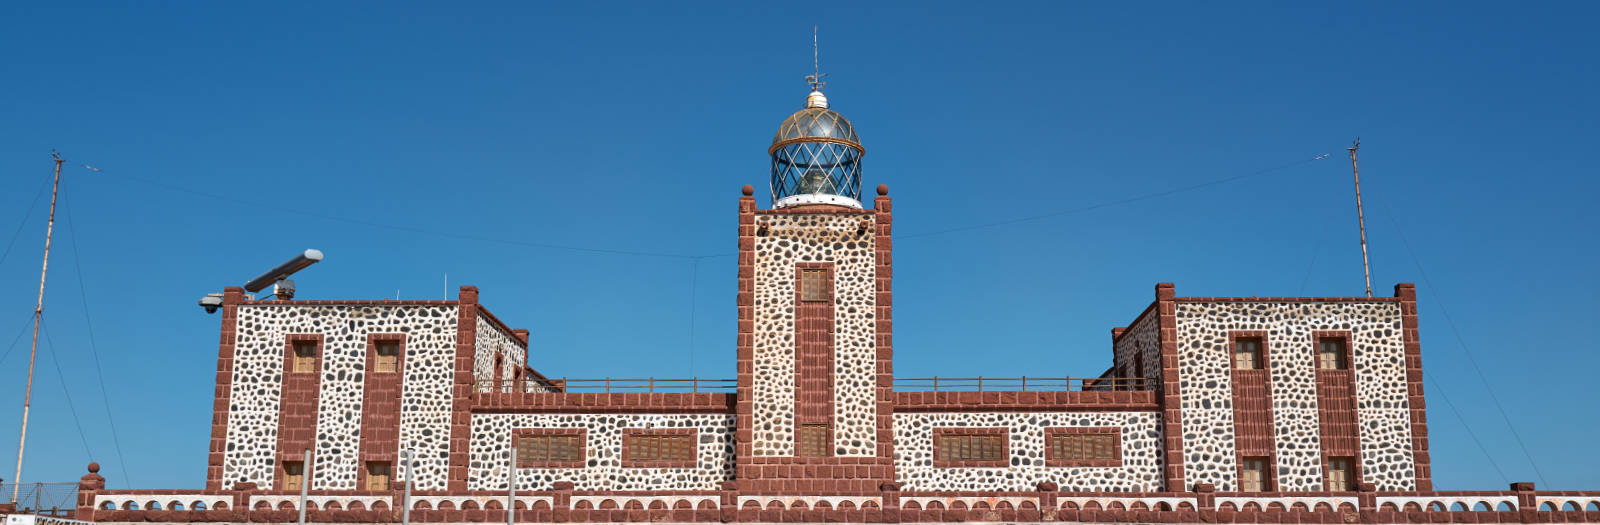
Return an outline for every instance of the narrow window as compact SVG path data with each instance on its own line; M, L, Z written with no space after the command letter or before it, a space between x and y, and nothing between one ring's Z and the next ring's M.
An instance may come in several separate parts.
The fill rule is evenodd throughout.
M583 436L578 434L561 434L559 435L544 435L522 436L518 437L516 455L518 464L577 463L584 461L584 449Z
M1116 436L1108 433L1089 433L1073 434L1057 433L1051 435L1047 456L1047 461L1103 461L1120 459L1120 453L1117 449Z
M679 433L675 434L660 434L641 433L627 435L625 445L629 462L687 463L695 461L695 435Z
M1348 368L1346 339L1340 337L1323 337L1318 340L1319 356L1319 368L1327 370L1342 370Z
M310 373L315 371L317 355L317 342L313 340L298 340L293 342L293 354L292 373Z
M1234 369L1262 369L1262 339L1258 337L1242 337L1234 340Z
M832 446L829 425L825 424L805 424L800 426L799 431L797 457L831 457Z
M285 461L283 464L283 471L284 475L282 483L282 490L297 491L301 489L304 477L304 463L301 461Z
M366 489L372 491L385 491L389 490L390 484L390 462L384 461L367 462L367 485Z
M1240 492L1262 492L1267 490L1266 476L1267 460L1262 457L1246 457L1240 459Z
M936 434L936 460L943 462L1001 462L1005 460L1005 435L998 433L952 433Z
M375 372L382 373L391 373L397 371L399 359L399 343L396 341L381 341L376 343Z
M801 270L801 301L816 302L829 300L827 270L820 268L806 268Z
M1354 460L1350 457L1332 457L1328 461L1327 481L1328 491L1351 491L1355 489Z

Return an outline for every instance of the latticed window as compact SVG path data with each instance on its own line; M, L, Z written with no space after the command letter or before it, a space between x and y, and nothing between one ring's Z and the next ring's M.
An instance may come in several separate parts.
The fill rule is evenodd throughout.
M632 461L665 462L695 462L695 436L691 434L631 434L626 436L626 444L628 459Z
M798 433L796 457L826 457L831 456L832 446L828 424L805 424L799 426Z
M367 462L367 483L366 490L377 491L384 491L389 490L391 473L391 463L384 461L375 461L371 462Z
M317 342L313 340L299 340L293 342L292 373L307 373L314 372L317 358Z
M376 343L375 372L383 373L396 372L398 367L399 357L399 343L396 341L381 341Z
M517 447L516 456L518 463L570 463L583 461L584 444L582 435L574 434L558 435L524 436L518 437L516 443Z
M1005 435L996 433L944 433L936 436L937 461L1005 461Z
M1240 459L1239 489L1244 492L1261 492L1267 490L1267 482L1266 459L1261 457L1248 457Z
M1116 436L1108 433L1086 433L1082 434L1051 434L1050 439L1047 460L1069 460L1073 461L1088 460L1113 460L1120 459Z
M826 301L830 300L828 273L826 269L816 268L801 269L801 300L810 302L815 301Z
M1327 477L1327 490L1334 491L1350 491L1355 489L1354 464L1353 458L1345 457L1329 458Z
M1318 340L1319 368L1327 370L1340 370L1348 368L1346 339L1339 337L1325 337Z
M1261 369L1263 364L1262 355L1263 341L1258 337L1237 338L1233 344L1234 364L1234 369Z
M287 461L283 463L283 472L282 489L287 490L296 491L301 489L304 477L304 463L300 461Z

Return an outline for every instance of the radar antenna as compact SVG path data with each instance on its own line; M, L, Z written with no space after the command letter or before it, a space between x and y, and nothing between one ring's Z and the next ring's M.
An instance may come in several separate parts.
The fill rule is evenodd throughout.
M822 79L828 75L820 73L820 68L817 39L817 26L813 26L813 51L814 73L806 77L807 82L809 83L813 91L821 91L826 82Z

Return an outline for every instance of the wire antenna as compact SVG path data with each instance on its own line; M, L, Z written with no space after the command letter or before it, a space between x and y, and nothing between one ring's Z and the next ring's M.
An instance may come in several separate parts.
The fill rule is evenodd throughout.
M1347 148L1351 159L1355 185L1355 191L1358 214L1358 223L1360 234L1360 242L1363 260L1363 270L1365 281L1365 292L1367 297L1372 297L1370 270L1365 235L1364 218L1359 181L1359 173L1357 167L1357 152L1359 148L1359 137L1356 137L1351 147Z
M817 33L818 26L813 26L813 51L814 73L806 77L807 82L809 83L813 91L821 91L826 82L822 79L827 75L820 73L820 65L818 48Z

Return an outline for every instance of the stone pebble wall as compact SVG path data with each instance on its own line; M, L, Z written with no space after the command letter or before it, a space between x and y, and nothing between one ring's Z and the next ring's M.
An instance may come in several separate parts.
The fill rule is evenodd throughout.
M587 428L585 452L587 465L582 468L518 468L518 490L550 490L557 481L571 481L575 490L651 491L668 490L720 490L722 481L734 480L734 414L474 414L472 418L468 490L505 490L509 474L511 433L515 429L552 428ZM698 433L698 461L694 468L621 467L623 430L630 428L696 428Z
M1362 479L1384 491L1415 490L1415 485L1401 320L1398 302L1341 303L1198 303L1178 302L1177 313L1183 437L1187 483L1214 483L1219 491L1237 490L1237 468L1232 411L1229 331L1267 331L1267 348L1273 404L1278 491L1322 490L1320 428L1315 371L1314 331L1349 331L1357 395L1357 418L1361 450Z
M1114 365L1119 368L1125 365L1131 366L1136 361L1134 356L1139 355L1143 369L1136 371L1136 376L1146 378L1151 388L1158 388L1161 383L1159 325L1159 316L1157 312L1152 311L1128 328L1114 344Z
M474 379L480 381L494 379L494 355L504 355L501 366L501 378L506 379L513 379L517 368L526 362L527 348L513 334L503 331L496 325L486 320L484 315L477 316L474 356Z
M858 225L870 215L825 215L774 214L757 216L758 222L769 226L769 234L755 237L755 333L753 393L753 456L792 456L794 452L795 362L795 290L796 262L834 262L835 321L834 428L835 457L871 457L876 455L876 325L875 318L876 294L875 246L872 230L858 235Z
M224 490L240 482L253 482L263 487L274 486L277 431L286 334L322 334L320 395L312 488L320 490L348 490L356 488L364 374L368 333L405 333L406 362L401 407L401 440L417 452L416 477L418 489L445 489L456 330L457 307L446 305L335 305L331 306L243 305L239 311L222 478Z
M905 491L1032 491L1041 482L1055 482L1062 491L1160 491L1163 483L1159 463L1161 436L1159 411L1075 413L1052 412L986 413L961 412L951 413L898 413L894 415L895 456L894 461L897 480ZM1046 467L1044 430L1051 427L1121 427L1122 467ZM941 427L1000 427L1009 429L1009 467L935 467L932 448L934 429Z

